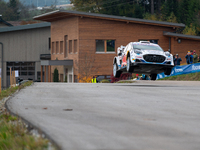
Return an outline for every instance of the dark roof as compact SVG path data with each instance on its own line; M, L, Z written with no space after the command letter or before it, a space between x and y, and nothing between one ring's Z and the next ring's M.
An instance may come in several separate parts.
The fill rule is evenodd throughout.
M1 22L8 26L13 26L13 25L5 21L1 18L1 15L0 18L0 24Z
M65 18L75 16L87 17L94 18L104 19L111 20L122 21L127 22L131 22L143 24L147 24L160 26L175 27L185 27L185 24L179 23L174 23L161 21L157 21L142 19L119 16L109 15L104 14L90 13L76 11L58 10L56 11L55 11L41 15L37 16L34 17L35 20L40 20L50 22Z
M199 40L200 40L200 36L196 36L190 35L181 34L170 32L165 32L164 30L163 35L171 37L175 37L185 39Z
M51 25L51 23L45 22L43 23L38 23L26 25L16 26L10 27L0 28L0 33L5 32L17 31L21 30L25 30L37 28L48 27L52 26Z
M21 25L21 21L6 21L9 23L13 25L14 26L20 26Z
M73 60L41 60L41 65L44 66L50 66L48 65L53 66L64 66L62 65L69 66L73 66Z

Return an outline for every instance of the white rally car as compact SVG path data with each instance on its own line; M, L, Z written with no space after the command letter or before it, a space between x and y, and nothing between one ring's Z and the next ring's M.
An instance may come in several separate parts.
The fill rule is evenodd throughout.
M146 75L150 75L151 80L156 80L157 74L164 72L166 76L167 75L171 75L171 71L174 66L173 59L173 55L168 52L168 51L164 52L162 48L157 44L154 44L147 41L141 41L139 42L130 42L126 47L122 46L118 48L118 56L115 57L113 63L113 73L114 77L120 77L121 73L125 72L134 73L141 73Z

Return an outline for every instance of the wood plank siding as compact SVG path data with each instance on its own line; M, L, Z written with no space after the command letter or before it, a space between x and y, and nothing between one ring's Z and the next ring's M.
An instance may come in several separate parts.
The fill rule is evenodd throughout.
M150 40L153 39L157 39L159 44L163 49L167 51L169 48L169 37L167 37L163 36L163 31L173 32L174 31L172 27L166 27L147 25L140 24L134 23L129 23L116 21L106 20L101 19L80 17L79 20L79 65L83 66L84 64L84 55L87 53L91 55L92 55L91 60L95 58L95 62L93 70L94 70L93 74L104 75L111 75L112 73L112 67L113 59L117 54L117 47L121 46L122 45L126 45L130 42L138 41L142 39ZM104 53L102 54L96 53L96 44L95 40L115 40L115 53ZM97 67L98 71L94 69Z

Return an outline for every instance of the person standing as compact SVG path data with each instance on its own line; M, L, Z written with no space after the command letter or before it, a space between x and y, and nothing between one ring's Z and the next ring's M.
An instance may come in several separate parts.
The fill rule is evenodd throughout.
M91 81L93 82L91 83L97 83L96 77L94 75Z
M195 49L193 52L193 62L196 63L198 62L198 54L197 56Z
M178 55L177 53L174 58L174 65L177 66L175 65L180 65L180 63L182 60Z
M193 56L192 56L190 51L189 50L186 56L185 56L187 64L192 64L193 62Z

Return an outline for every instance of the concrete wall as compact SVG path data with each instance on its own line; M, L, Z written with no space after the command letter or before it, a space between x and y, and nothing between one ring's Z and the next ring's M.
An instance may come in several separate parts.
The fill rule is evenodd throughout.
M0 42L2 42L4 47L4 52L3 57L4 63L3 78L3 82L4 88L6 85L6 63L10 61L30 61L35 62L36 69L35 70L35 77L37 77L37 71L40 71L40 54L50 54L49 45L49 39L51 36L50 31L50 27L42 27L44 28L39 28L24 30L14 31L10 32L6 32L0 33ZM0 61L0 68L2 64ZM0 52L0 56L2 57L1 54ZM1 46L0 49L1 51Z

